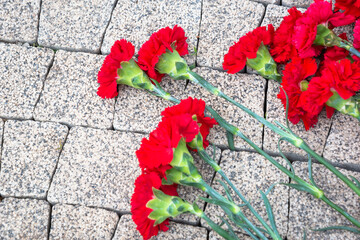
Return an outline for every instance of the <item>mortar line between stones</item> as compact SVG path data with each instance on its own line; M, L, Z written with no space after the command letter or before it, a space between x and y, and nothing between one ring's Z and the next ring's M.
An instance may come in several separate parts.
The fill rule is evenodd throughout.
M101 40L99 49L99 53L101 54L101 50L105 36L107 30L109 26L112 19L112 17L114 10L116 7L119 0L115 0L112 8L108 22L104 30Z
M323 158L323 156L325 149L326 145L329 135L330 135L334 120L334 115L331 119L330 125L325 141L325 143L322 149L321 155Z
M42 0L40 0L39 5L38 21L37 28L37 35L35 41L35 43L38 47L39 45L39 41L38 43L39 36L40 20L41 13L42 9Z
M58 155L55 167L53 171L50 179L49 188L47 189L45 198L47 201L48 197L48 194L52 184L54 176L58 167L58 166L62 152L63 152L64 146L66 144L71 128L68 128L68 130L66 134L65 138L61 146L61 148Z
M201 27L203 12L203 2L204 0L201 1L200 18L199 25L199 29L197 37L196 51L195 60L195 64L196 68L198 66L197 61L199 45L201 34Z
M49 206L50 204L49 215L48 223L47 234L47 240L51 239L50 238L51 225L52 215L52 207L53 207L50 203Z
M119 217L115 227L114 232L113 232L111 237L110 240L112 240L113 239L118 228L119 223L121 219L122 215L118 214L117 213L118 217Z
M288 207L287 222L287 229L285 237L286 240L287 238L289 233L290 217L290 208L291 198L290 193L291 195L290 189L291 191L290 187L287 188L288 192L288 203L287 201ZM291 179L289 176L288 178L288 182L290 185L291 181Z
M265 8L264 12L263 13L260 21L258 26L256 27L260 27L262 24L264 20L267 10L267 5L260 3L258 4L262 4Z
M34 118L35 109L37 105L39 102L44 90L46 80L49 74L51 69L53 66L55 60L55 56L56 54L55 52L48 66L47 72L46 72L44 76L44 80L42 82L41 90L36 101L35 102L34 107L32 113L32 117Z
M4 138L5 128L5 124L6 122L2 120L1 121L3 122L3 126L1 134L1 141L2 139L0 147L1 151L0 152L0 171L1 169L2 155L4 147Z
M268 86L269 80L266 80L264 94L264 98L263 111L263 115L264 119L266 119L267 109L267 100ZM264 149L265 133L265 125L262 125L262 144L261 149Z

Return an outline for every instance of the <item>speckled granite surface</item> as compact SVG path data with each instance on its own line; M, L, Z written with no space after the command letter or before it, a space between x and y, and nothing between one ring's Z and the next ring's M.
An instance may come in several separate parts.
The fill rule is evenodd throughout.
M28 121L19 121L9 120L5 123L4 134L4 140L1 161L0 184L0 193L2 196L27 197L31 197L45 199L54 172L56 167L62 144L64 143L68 130L66 126L56 123Z
M142 139L157 126L161 111L172 104L142 91L120 86L118 98L104 100L97 96L97 72L115 40L125 38L135 45L136 50L159 28L177 24L185 29L191 55L185 57L189 64L197 63L195 71L227 94L270 121L278 120L284 124L284 109L276 96L279 90L276 82L264 80L250 69L244 69L241 74L229 75L222 70L223 57L229 47L243 35L257 27L272 23L276 28L292 5L307 7L312 0L243 0L239 1L223 0L157 0L151 1L121 0L53 0L0 0L0 239L142 239L130 217L130 203L134 180L140 173L135 153ZM269 196L281 235L289 240L302 239L304 228L308 234L308 239L360 239L355 235L338 231L325 233L313 233L311 228L348 223L343 218L318 201L281 185L277 185ZM209 139L216 147L215 159L237 186L252 202L262 216L265 212L258 190L265 190L274 182L289 182L289 178L280 173L239 138L234 138L237 152L229 150L225 132L217 126L210 132ZM360 178L359 124L354 119L337 114L328 120L323 112L316 128L306 132L301 124L291 127L295 132L304 137L313 149L342 168L341 172ZM235 107L207 93L190 82L171 80L166 76L161 83L162 87L179 99L190 96L204 99L253 141L269 153L277 154L277 136ZM222 239L207 227L207 223L187 213L171 220L168 231L151 239L204 240ZM323 167L314 164L315 178L329 197L359 219L359 201ZM195 201L214 221L221 212L196 197L207 195L190 187L179 186L178 191L181 197L191 202ZM283 143L282 148L295 162L295 172L307 178L307 167L304 153ZM218 176L194 153L195 162L206 181L219 189ZM346 32L352 42L352 26L334 29L336 33ZM239 239L251 239L238 230ZM206 150L212 155L212 147ZM287 165L277 157L282 164Z

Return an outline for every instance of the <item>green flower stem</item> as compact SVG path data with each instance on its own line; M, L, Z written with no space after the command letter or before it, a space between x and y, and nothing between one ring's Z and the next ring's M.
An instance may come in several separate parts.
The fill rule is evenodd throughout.
M357 227L360 228L360 222L350 215L340 207L336 204L329 200L325 195L321 198L320 199L337 211L341 214Z
M356 194L360 196L360 190L356 185L356 184L352 182L352 181L339 171L331 164L315 152L304 142L301 147L301 149L305 150L308 153L322 164L331 171L336 174L337 178L338 177L353 190Z
M279 135L284 139L285 139L293 145L304 150L308 153L315 158L349 186L354 192L360 196L360 189L353 182L334 167L329 167L331 164L311 150L304 141L303 139L290 132L287 132L276 126L250 110L241 104L237 102L222 92L217 88L212 85L200 76L192 71L188 71L190 80L198 84L206 89L213 94L221 97L238 107L247 113ZM228 129L224 128L234 134L241 136L237 133L238 130L235 131L234 126L233 126ZM284 172L281 168L280 170Z
M206 221L211 228L221 236L225 238L226 239L232 240L234 239L228 232L223 229L218 225L214 222L202 212L202 214L198 217L200 217Z
M247 200L234 185L228 178L217 163L209 156L205 150L197 148L198 152L202 159L214 168L215 171L219 173L222 178L224 179L240 198L246 205L253 214L265 228L268 232L270 235L272 239L282 239L278 232L276 230L271 229L271 228L265 221L256 211Z
M223 207L227 205L232 205L233 207L232 209L228 208L226 209L230 210L233 215L237 216L241 219L255 232L257 236L264 240L268 239L249 219L243 214L241 210L237 205L232 202L231 202L224 197L216 191L204 181L202 180L200 184L204 187L206 193L214 199L224 203L224 206L221 207L225 208ZM240 224L242 223L236 223L238 224L236 225Z
M351 53L358 57L360 57L360 52L356 49L354 47L351 43L345 40L339 39L341 40L337 46L341 48L343 48L347 50Z

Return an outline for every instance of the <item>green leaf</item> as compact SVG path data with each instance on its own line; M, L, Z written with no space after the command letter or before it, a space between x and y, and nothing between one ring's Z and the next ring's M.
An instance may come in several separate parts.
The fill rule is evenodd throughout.
M235 150L234 141L234 134L228 131L226 131L226 134L228 142L229 149L233 151Z
M281 237L277 229L276 224L273 213L270 203L266 195L260 189L260 193L265 205L268 217L269 220L272 227L272 229L278 238L281 239Z
M202 197L199 198L206 202L212 204L217 205L223 207L227 207L225 208L232 209L233 207L233 206L225 202L219 200L206 198Z
M297 190L302 191L309 193L315 197L318 198L320 198L322 194L323 196L323 192L314 190L309 187L303 185L297 184L290 184L282 183L280 184L285 185L293 188Z
M294 134L290 127L288 115L289 109L289 100L288 96L286 92L281 85L280 87L284 93L286 98L286 117L285 121L286 119L286 123L288 130L289 132L290 130L290 133Z
M233 239L240 240L234 231L232 227L228 222L229 221L224 220L226 219L220 216L220 218L222 221L222 222L226 224L230 234L233 238Z
M303 240L306 240L307 236L307 233L305 229L303 232Z
M312 169L312 159L309 153L308 155L308 167L309 175L309 179L312 184L317 187L317 186L313 178Z
M360 188L360 181L355 178L354 176L350 176L350 177L354 182L357 186L358 187Z
M219 180L217 180L224 188L226 194L228 199L232 202L234 202L232 197L231 196L230 191L228 187L223 181Z
M278 144L277 144L279 152L282 157L283 158L284 158L290 168L292 174L291 178L294 178L295 176L295 172L293 167L291 163L282 151L281 148L280 144L282 140L283 141L287 141L286 140L285 138L281 138L278 140Z
M337 230L344 230L352 232L358 234L360 234L360 229L355 228L347 226L332 226L323 228L315 229L310 229L313 231L320 231Z

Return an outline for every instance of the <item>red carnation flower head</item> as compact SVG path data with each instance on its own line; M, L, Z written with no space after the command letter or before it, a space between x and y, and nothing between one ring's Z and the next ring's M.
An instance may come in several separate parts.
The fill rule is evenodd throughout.
M339 46L328 47L324 55L324 58L326 62L329 61L337 61L341 60L345 58L349 55L349 51L346 50L346 49L338 47ZM338 36L342 39L348 41L348 39L346 33L343 33Z
M356 21L354 29L354 44L353 42L354 48L359 49L360 49L360 19Z
M148 207L147 204L152 200L156 198L154 194L154 189L160 190L164 193L173 196L178 196L176 189L177 185L163 186L161 179L158 174L151 172L153 173L143 174L138 177L135 182L135 189L131 199L131 208L132 218L136 225L137 225L137 229L143 237L144 240L150 239L153 236L157 235L159 231L167 231L169 223L167 218L162 221L161 223L155 224L155 220L148 217L153 213L154 209Z
M308 94L307 101L305 108L309 111L316 111L318 107L326 105L336 109L340 112L360 118L359 108L352 97L356 92L360 90L360 62L351 63L349 59L345 59L337 62L330 61L325 63L320 76L312 79L307 90ZM328 117L333 114L328 113Z
M199 132L199 127L190 114L183 114L181 115L175 116L163 119L155 130L151 132L148 139L144 138L142 141L140 148L136 153L139 161L139 164L143 172L152 171L156 171L160 173L162 177L165 177L165 171L171 168L170 164L171 164L174 158L174 153L180 142L191 142Z
M310 58L303 59L295 58L288 64L287 64L283 72L283 80L281 84L286 93L288 97L289 110L288 115L289 120L294 124L297 124L301 119L303 122L306 130L308 130L316 124L318 120L318 114L314 114L311 112L304 110L304 97L307 89L308 83L306 80L308 77L315 74L317 70L317 65L315 60ZM283 90L280 88L280 93L276 96L281 100L286 110L286 96Z
M337 36L330 30L331 28L350 24L350 23L354 22L355 18L351 16L344 14L340 12L333 13L331 3L323 0L316 0L310 6L303 16L296 21L295 29L295 33L293 37L293 43L298 51L300 57L304 58L318 56L323 48L322 46L332 46L337 38ZM331 41L327 40L324 39L330 39Z
M354 16L355 18L359 18L360 16L360 0L336 0L335 3L335 9L338 10L340 9L344 11L345 14Z
M201 147L206 148L209 144L207 137L211 129L214 125L218 125L215 119L209 117L205 117L204 113L205 109L205 102L200 99L194 99L190 97L189 98L181 101L181 103L171 107L167 108L160 114L165 117L170 117L177 116L185 114L190 114L194 120L195 119L199 126L203 142Z
M265 27L259 27L248 33L244 36L239 39L240 40L230 47L228 53L224 56L223 69L226 70L230 74L234 74L240 71L244 68L246 64L257 71L260 75L268 79L273 79L277 81L281 81L281 76L277 72L277 68L276 64L272 58L266 45L271 45L274 35L274 28L270 23L267 28Z
M292 42L292 40L294 33L294 29L296 22L302 15L302 13L294 7L288 10L289 15L284 18L279 27L275 32L274 38L271 50L271 54L274 58L275 61L280 63L288 61L290 59L298 56L298 52Z
M136 88L140 88L149 90L153 90L153 86L146 74L142 70L132 58L134 54L135 49L133 45L129 42L124 39L115 42L111 49L110 54L106 57L102 66L98 74L98 82L100 85L97 93L100 97L105 98L112 98L118 96L117 87L118 84L124 84Z
M154 79L159 82L160 82L165 74L157 70L159 70L156 66L161 58L161 56L167 52L167 51L171 53L176 52L181 56L188 54L188 45L186 41L185 31L179 26L175 25L174 28L167 27L163 28L152 34L149 40L143 44L139 51L138 62L141 68L148 74L150 78Z
M117 83L118 75L117 71L121 66L121 62L125 61L129 61L133 57L135 49L133 45L129 42L124 39L122 39L115 42L111 49L110 54L106 57L102 66L98 74L98 82L100 85L97 93L100 97L105 98L113 98L118 95L117 88Z

